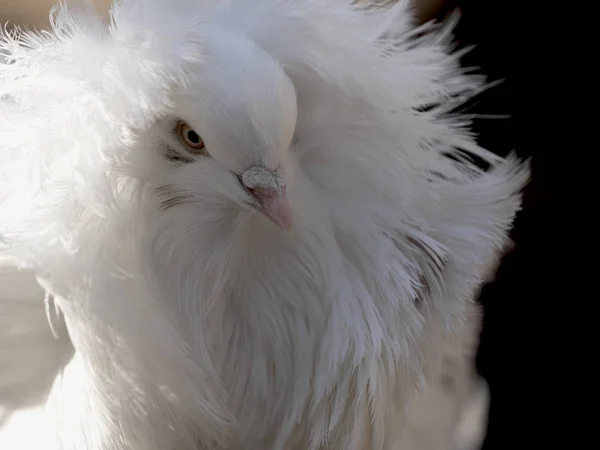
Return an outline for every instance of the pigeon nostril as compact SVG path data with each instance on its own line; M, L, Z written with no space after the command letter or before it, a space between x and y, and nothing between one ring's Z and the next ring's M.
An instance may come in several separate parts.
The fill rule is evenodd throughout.
M276 171L270 170L260 166L252 166L243 173L241 177L241 182L246 188L259 193L273 192L280 193L285 190L285 184L282 175Z
M253 198L257 201L261 198L268 198L271 191L262 189L259 187L250 187L244 181L243 175L238 173L234 173L240 184L243 189Z

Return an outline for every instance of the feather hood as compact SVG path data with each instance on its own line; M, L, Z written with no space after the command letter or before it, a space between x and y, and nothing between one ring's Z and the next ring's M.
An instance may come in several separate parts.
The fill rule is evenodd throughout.
M414 27L408 2L384 8L341 1L239 0L123 0L113 5L108 22L88 6L55 8L50 32L4 32L0 49L7 62L0 70L0 256L11 264L34 271L46 288L59 300L77 355L65 374L81 380L79 398L70 400L71 415L82 419L62 441L66 448L110 449L223 448L266 449L395 449L398 421L410 395L436 359L437 342L461 326L480 277L476 270L504 246L528 175L527 167L511 156L504 160L479 147L470 132L468 118L453 111L486 86L482 77L465 73L451 45L451 25ZM202 203L161 216L155 190L167 179L172 186L186 182L185 174L159 175L142 144L144 135L161 119L174 113L175 95L194 83L194 74L210 62L210 41L219 32L242 37L275 58L295 87L298 106L296 133L287 165L290 201L298 220L293 238L259 225L249 216L227 228L221 218L200 233L190 224L204 213ZM78 389L71 384L52 393L60 403L61 389ZM472 157L486 163L480 169Z

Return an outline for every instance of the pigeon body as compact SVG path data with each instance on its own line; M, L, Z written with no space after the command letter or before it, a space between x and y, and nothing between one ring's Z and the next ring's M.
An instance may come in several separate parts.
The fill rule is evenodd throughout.
M413 397L435 375L443 342L462 329L481 278L478 269L504 245L528 175L526 166L512 157L502 159L477 146L469 131L469 119L452 111L483 88L482 78L461 71L447 28L412 27L408 3L382 8L343 1L210 0L123 0L114 5L108 23L90 8L59 6L53 13L52 32L4 34L0 49L7 61L0 69L0 256L4 276L0 280L0 403L17 409L15 376L8 376L7 366L22 374L19 390L43 383L27 371L38 345L57 345L56 356L39 371L46 371L41 399L59 449L98 450L232 449L257 450L400 450L402 425ZM45 322L21 328L28 315L14 313L25 301L41 314L45 307L57 339L49 341ZM490 167L481 170L466 153L483 160Z

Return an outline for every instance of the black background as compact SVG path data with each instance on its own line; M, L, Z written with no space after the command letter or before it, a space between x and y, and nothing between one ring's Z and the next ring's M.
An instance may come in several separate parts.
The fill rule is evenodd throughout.
M522 8L526 3L478 0L458 1L448 5L442 15L457 7L461 12L461 21L455 34L460 46L475 45L474 50L464 57L463 64L476 67L491 80L504 79L501 84L484 93L470 109L473 113L509 115L509 118L475 120L475 128L481 145L503 156L514 150L523 159L531 158L532 178L524 192L524 202L511 235L516 247L504 257L494 282L485 286L479 300L484 308L484 321L476 368L489 384L491 397L488 428L483 450L537 448L544 439L551 439L554 434L547 416L563 414L555 406L548 409L544 400L560 389L550 377L546 367L549 360L548 352L553 343L540 325L545 319L545 314L552 306L552 295L549 288L548 223L546 216L549 206L547 166L550 151L534 135L536 117L541 118L540 103L532 98L542 69L532 64L532 29L536 24ZM529 20L527 27L520 25Z

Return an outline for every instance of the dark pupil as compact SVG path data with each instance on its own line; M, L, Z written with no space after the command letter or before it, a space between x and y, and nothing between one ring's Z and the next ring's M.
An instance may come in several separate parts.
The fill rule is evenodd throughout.
M199 136L195 131L191 130L190 129L187 133L187 137L190 142L194 144L199 144L201 140Z

